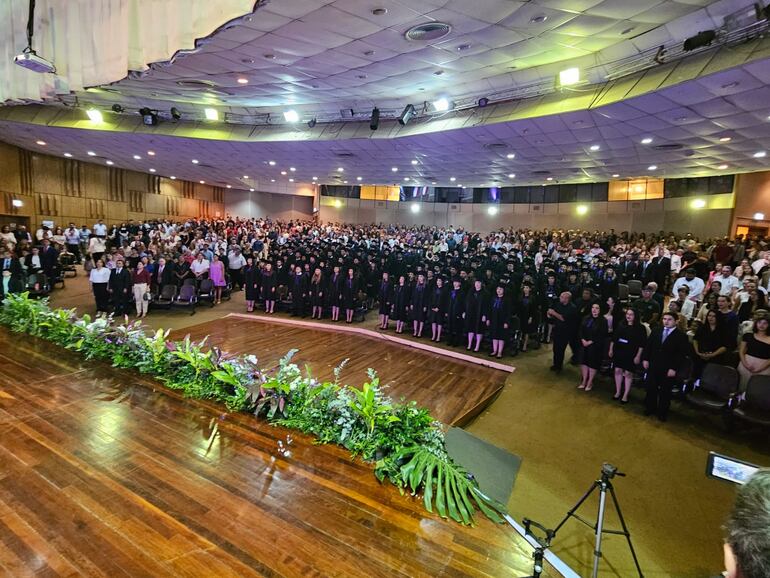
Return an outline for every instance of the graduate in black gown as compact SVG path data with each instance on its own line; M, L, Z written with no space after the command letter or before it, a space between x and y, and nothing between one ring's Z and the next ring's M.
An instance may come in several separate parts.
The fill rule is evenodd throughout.
M486 321L486 295L483 289L481 280L475 279L473 288L468 293L466 297L465 316L465 328L468 334L467 350L479 351L480 346Z
M460 278L455 278L452 282L452 288L448 291L447 304L447 328L449 337L448 344L452 346L456 346L460 343L463 330L463 319L465 312L465 295L462 289L462 282Z
M339 266L335 265L332 272L329 276L326 291L328 305L331 307L332 317L332 321L339 321L340 308L342 296L342 277Z
M505 291L503 286L497 286L495 297L490 301L488 317L486 323L489 329L492 342L492 351L489 356L495 356L501 358L505 342L508 337L511 317L511 309L509 300L505 298Z
M621 403L628 403L628 397L632 385L634 373L639 366L647 338L646 332L640 321L636 311L632 308L627 308L624 320L614 327L609 349L609 357L613 360L616 391L613 399L620 399Z
M430 307L429 315L432 329L432 341L440 342L443 325L448 308L448 298L449 296L447 288L443 285L443 277L439 276L435 280L435 285L431 292Z
M410 303L410 311L413 322L413 337L421 337L430 302L430 297L425 280L425 276L421 273L417 276L417 281L412 289Z
M343 281L342 292L342 304L346 313L346 323L352 323L355 309L355 305L359 288L359 282L355 275L355 272L353 268L349 268L347 276Z
M377 295L379 306L379 311L380 329L387 329L388 327L391 305L392 288L389 279L389 275L387 272L383 272Z
M274 313L274 310L276 298L276 293L277 277L271 262L266 262L260 276L260 280L261 296L264 301L265 307L265 312L270 314Z
M322 317L324 289L324 281L320 267L316 267L310 281L309 288L309 292L311 308L311 318L315 320L316 316L319 321Z
M308 280L301 266L297 265L295 268L294 273L289 281L289 288L292 299L292 316L297 316L306 317L305 305L307 297L308 287Z
M393 289L392 296L392 316L396 322L396 333L403 333L403 328L408 315L408 290L405 275L400 275L398 283Z
M259 298L259 290L258 286L259 278L259 269L254 265L253 258L249 257L246 261L246 264L243 269L243 282L245 293L245 299L247 307L247 312L253 312L255 303Z
M521 288L521 295L517 303L516 312L521 324L522 340L521 352L526 352L528 349L528 343L530 335L536 334L538 327L538 304L532 292L532 286L528 284L524 284Z
M602 362L605 350L605 342L608 332L607 320L601 314L601 306L595 301L591 306L588 314L584 318L580 326L579 335L581 343L581 368L582 380L578 388L588 391L592 390L594 378Z

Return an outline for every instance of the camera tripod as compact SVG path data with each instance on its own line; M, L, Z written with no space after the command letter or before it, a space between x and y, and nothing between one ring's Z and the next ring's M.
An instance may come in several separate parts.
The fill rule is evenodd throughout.
M556 533L552 530L548 529L536 522L527 518L523 518L523 523L525 530L525 535L533 538L538 545L533 551L534 566L532 575L525 578L540 578L543 570L543 562L545 555L545 551L550 548L551 542ZM541 539L532 532L531 526L535 526L546 536Z
M619 472L617 468L611 464L603 463L600 478L596 480L589 489L553 531L553 537L572 516L593 529L595 533L595 546L593 556L593 563L592 578L597 578L600 560L602 556L601 547L603 533L622 535L626 537L639 577L644 577L631 541L631 537L620 508L611 480L615 475L625 477L624 473ZM596 489L600 489L597 522L593 524L575 513ZM606 495L609 490L610 494L621 525L622 530L608 530L604 528L604 518L606 502Z

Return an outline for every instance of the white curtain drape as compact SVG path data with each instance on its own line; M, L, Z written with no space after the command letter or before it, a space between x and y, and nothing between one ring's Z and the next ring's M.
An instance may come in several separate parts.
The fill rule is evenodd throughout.
M218 27L235 18L252 12L256 0L36 0L33 47L38 54L56 65L57 74L39 74L14 65L13 58L27 46L26 34L29 0L0 0L0 103L41 101L54 96L116 81L126 76L129 71L146 69L148 64L169 59L179 49L194 49L195 39L209 35Z

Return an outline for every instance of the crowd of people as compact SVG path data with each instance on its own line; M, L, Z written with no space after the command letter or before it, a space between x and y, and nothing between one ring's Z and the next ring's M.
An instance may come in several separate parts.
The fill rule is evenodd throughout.
M672 382L686 357L692 361L692 377L697 381L707 362L737 365L743 388L751 375L770 374L770 339L766 296L770 285L770 251L764 238L699 239L689 234L507 229L484 234L453 227L342 224L229 217L216 220L129 222L108 226L104 223L51 229L42 225L34 234L21 227L13 231L4 226L0 235L3 293L23 290L30 273L55 278L63 260L86 263L98 311L126 314L133 305L137 316L146 316L153 297L166 286L212 281L215 303L221 302L222 291L244 291L247 312L260 308L270 315L283 308L292 315L352 323L359 312L377 308L380 329L397 331L477 352L486 347L494 358L552 343L552 371L561 372L569 345L573 363L581 366L580 389L590 392L598 371L609 368L615 379L615 399L626 403L636 374L645 373L647 381L646 411L666 420Z

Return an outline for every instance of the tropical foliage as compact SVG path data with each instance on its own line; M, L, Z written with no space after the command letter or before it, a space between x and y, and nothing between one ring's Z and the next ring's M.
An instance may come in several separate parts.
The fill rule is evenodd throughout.
M195 342L188 336L179 341L169 341L167 331L160 329L149 335L140 322L119 323L110 317L77 317L75 310L51 309L46 299L35 300L22 293L7 296L0 311L0 322L14 331L29 334L81 353L88 359L104 360L117 367L136 369L193 398L222 402L230 411L250 412L274 424L297 429L316 438L318 443L336 443L346 448L354 455L375 463L375 474L381 482L387 480L414 495L422 493L426 509L464 524L472 524L477 509L495 522L501 522L504 507L483 496L473 478L447 456L441 424L433 420L428 411L413 403L395 403L385 394L375 371L369 368L367 382L360 388L344 385L340 380L345 361L334 370L334 381L320 382L312 376L309 367L302 371L292 360L297 350L290 351L273 371L260 371L256 356L229 356L216 347L207 346L206 339Z

